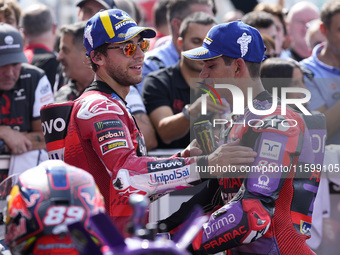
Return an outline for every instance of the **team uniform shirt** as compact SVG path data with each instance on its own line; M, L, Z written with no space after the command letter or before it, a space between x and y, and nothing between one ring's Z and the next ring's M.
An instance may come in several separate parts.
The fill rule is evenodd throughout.
M240 139L241 145L251 147L258 153L255 162L235 174L229 173L230 178L211 180L209 193L212 197L207 207L213 208L211 201L215 200L217 204L221 205L221 201L216 196L216 191L220 191L222 201L222 207L211 214L209 221L203 225L203 229L193 242L194 249L203 254L213 254L227 249L227 254L314 254L305 241L309 238L312 220L313 205L320 180L320 172L311 170L315 164L323 164L324 143L326 135L324 115L310 116L301 116L289 108L286 115L281 115L281 110L279 105L272 114L264 116L255 115L246 108L243 116L235 116L229 121L229 125L221 132L220 143L226 143ZM258 110L265 110L271 108L272 98L266 91L259 94L253 101L254 108ZM215 183L219 182L219 188Z
M176 49L171 39L163 45L154 49L151 51L145 54L143 69L142 73L144 78L150 73L169 66L176 64L180 58ZM137 88L140 94L142 94L143 88L143 80L142 82L136 85Z
M310 80L305 77L305 83L306 87L311 93L311 99L307 107L311 110L315 110L325 105L327 108L331 108L340 98L340 68L333 67L325 64L318 59L318 56L325 45L324 44L320 44L314 47L312 55L308 58L300 62L302 64L312 71L314 75L314 79ZM340 130L327 140L327 144L340 144Z
M53 104L42 108L42 119L48 123L56 123L45 136L50 159L64 159L65 162L86 170L92 174L104 198L107 212L112 216L115 223L122 231L133 212L128 204L129 195L136 193L148 196L151 201L168 192L188 187L200 182L199 174L195 170L196 164L206 164L206 158L171 158L163 159L145 156L146 152L144 140L132 116L126 107L126 102L121 98L104 82L94 81L76 101L62 104Z
M27 64L22 64L19 78L14 87L8 91L1 91L0 104L1 106L0 125L4 126L8 126L20 132L31 132L31 122L40 119L40 108L44 105L53 102L53 96L50 84L46 76L42 70L34 66Z

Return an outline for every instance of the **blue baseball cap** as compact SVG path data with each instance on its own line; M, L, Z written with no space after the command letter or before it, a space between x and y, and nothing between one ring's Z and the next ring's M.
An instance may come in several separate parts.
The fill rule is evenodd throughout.
M136 22L125 12L119 9L111 9L98 12L87 22L84 33L84 38L83 43L86 49L86 54L88 57L91 51L106 43L122 43L131 39L139 34L144 38L152 38L156 36L156 32L153 28L141 27L137 26Z
M258 30L240 21L234 21L234 22L219 24L211 28L204 40L202 46L194 49L182 52L182 55L189 59L198 60L204 60L213 59L224 55L235 59L240 58L244 59L245 61L261 63L265 59L264 54L266 49L263 42L261 35Z

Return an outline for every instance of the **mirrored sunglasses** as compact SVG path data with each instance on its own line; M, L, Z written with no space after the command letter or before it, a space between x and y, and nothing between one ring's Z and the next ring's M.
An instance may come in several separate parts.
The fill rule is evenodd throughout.
M136 44L132 43L133 42L129 42L127 43L121 45L123 46L114 46L106 48L108 49L115 49L119 48L123 49L124 54L127 56L132 57L135 53L137 48ZM143 40L137 43L138 47L139 46L143 53L146 53L149 49L150 44L148 40Z

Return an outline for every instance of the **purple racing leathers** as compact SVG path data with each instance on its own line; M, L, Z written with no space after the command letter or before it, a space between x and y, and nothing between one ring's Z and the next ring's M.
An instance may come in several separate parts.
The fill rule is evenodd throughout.
M195 239L193 245L194 249L203 254L209 254L227 250L229 254L314 254L305 241L310 235L313 206L320 179L320 170L323 162L325 138L326 140L325 119L322 114L310 116L302 116L291 109L287 109L286 115L281 115L281 108L279 105L273 114L263 116L255 115L247 108L244 115L229 121L229 125L223 133L220 141L228 142L239 138L242 145L252 147L258 154L254 163L234 175L230 173L223 177L233 178L237 181L238 176L245 176L241 187L231 200L228 187L221 184L226 182L220 180L221 189L226 204L211 215L209 221L203 225L202 231ZM271 96L266 92L261 92L253 101L254 109L263 110L271 108Z

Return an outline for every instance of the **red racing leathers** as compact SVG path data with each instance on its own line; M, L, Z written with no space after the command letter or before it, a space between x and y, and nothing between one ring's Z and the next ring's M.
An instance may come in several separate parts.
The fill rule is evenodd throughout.
M171 158L163 159L145 156L146 150L143 137L138 128L132 116L127 109L123 100L104 82L96 81L74 102L58 104L52 104L42 108L42 120L49 128L44 131L48 151L50 158L64 159L65 162L86 170L92 174L105 200L106 209L113 218L121 231L133 212L128 204L128 197L134 193L148 195L151 201L164 194L174 190L192 186L201 180L195 168L198 163L206 164L206 157L192 158Z
M312 250L307 246L305 241L310 235L314 199L318 188L320 177L320 172L312 170L322 167L326 134L324 115L320 114L309 116L302 116L289 108L286 115L281 115L281 106L278 106L275 112L265 116L255 115L245 108L245 114L228 120L226 127L221 133L220 144L226 143L239 138L242 145L252 148L258 153L254 163L238 172L233 172L232 168L223 178L210 179L202 191L195 195L187 202L183 203L180 209L168 218L159 222L167 224L169 230L173 229L183 222L186 213L196 204L200 204L206 213L216 210L212 213L208 222L203 225L202 231L196 238L193 245L197 253L210 254L226 250L228 255L233 254L284 254L288 255L297 254L313 254ZM261 92L253 102L254 109L265 110L271 108L272 100L268 92ZM219 166L221 171L228 169L227 166ZM226 120L215 121L215 123L225 123Z
M254 163L239 174L246 176L238 193L228 202L224 206L213 213L194 243L194 248L205 254L227 250L231 254L314 254L305 241L310 236L311 220L313 205L319 183L321 173L312 169L319 168L323 164L324 144L326 136L324 115L303 116L288 108L286 115L281 115L281 106L278 106L274 113L264 116L255 115L247 108L244 115L233 120L222 136L222 141L226 142L237 139L241 139L241 144L253 148L258 154ZM256 110L265 110L271 108L271 97L266 91L259 94L252 103ZM222 197L228 200L230 196L227 188L221 185Z

